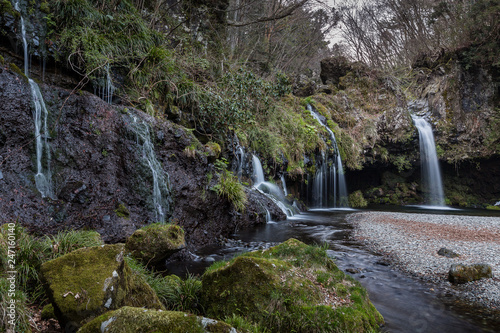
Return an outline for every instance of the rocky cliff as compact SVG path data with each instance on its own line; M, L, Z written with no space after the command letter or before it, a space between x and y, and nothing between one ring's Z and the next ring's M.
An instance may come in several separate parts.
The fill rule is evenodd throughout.
M2 102L0 109L0 153L1 159L0 198L1 202L0 217L3 221L18 221L36 233L54 233L62 229L79 229L86 228L98 230L107 242L122 241L142 225L155 221L155 208L152 201L153 183L151 171L141 155L137 137L130 127L132 114L150 124L157 157L170 179L172 208L166 218L185 227L188 243L192 246L216 242L219 236L227 236L238 228L265 222L265 206L276 219L284 218L283 213L266 197L255 192L248 193L249 203L244 213L237 212L228 200L220 197L211 189L216 183L216 171L213 166L209 148L204 146L186 129L163 119L154 119L135 109L111 105L89 92L67 90L53 85L39 84L49 112L49 141L52 158L51 164L54 194L52 198L42 198L35 186L36 158L32 109L32 97L25 76L10 69L8 65L3 65L0 74L0 94Z

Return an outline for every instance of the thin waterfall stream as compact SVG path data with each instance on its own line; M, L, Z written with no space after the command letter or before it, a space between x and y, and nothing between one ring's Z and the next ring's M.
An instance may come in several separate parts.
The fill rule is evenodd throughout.
M28 46L26 36L26 28L22 14L20 18L22 41L23 39L24 63L24 73L28 78L33 104L33 115L35 131L36 153L36 166L35 183L37 189L43 197L54 197L52 183L52 175L50 166L51 160L50 146L48 141L49 137L48 124L47 125L48 112L42 95L39 87L37 83L29 77L28 52ZM21 15L19 1L14 2L14 7Z
M445 207L445 201L441 173L437 156L434 137L431 125L423 118L412 116L414 123L418 130L419 134L419 138L422 181L422 189L425 194L426 204L435 207Z
M141 155L142 159L149 168L151 172L153 180L153 188L152 199L156 218L156 222L165 223L166 215L171 209L171 194L169 176L164 172L162 164L158 161L151 138L151 134L149 125L143 121L132 115L130 125L131 128L137 137L137 143L141 148Z
M316 173L313 183L313 199L314 205L318 208L324 208L331 207L336 208L340 207L342 208L349 207L347 187L342 162L335 135L331 129L322 122L319 116L315 111L312 106L308 104L307 108L313 117L317 120L319 124L327 130L330 135L331 144L334 150L334 160L329 163L327 153L322 151L322 159L321 164Z

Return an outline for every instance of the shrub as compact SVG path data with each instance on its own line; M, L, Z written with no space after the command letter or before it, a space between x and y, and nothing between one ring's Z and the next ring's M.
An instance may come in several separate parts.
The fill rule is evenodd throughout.
M245 207L248 200L243 186L238 179L232 172L227 170L223 170L220 176L218 184L210 188L215 191L220 197L225 197L231 202L232 202L236 210L242 212L245 210Z

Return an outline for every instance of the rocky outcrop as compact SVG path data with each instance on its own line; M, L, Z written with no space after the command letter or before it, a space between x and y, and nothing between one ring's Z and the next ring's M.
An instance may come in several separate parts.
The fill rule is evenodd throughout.
M220 319L237 315L248 319L273 332L291 331L304 332L331 332L335 331L356 332L375 331L384 320L369 300L365 290L356 281L339 270L332 260L328 258L325 251L319 248L308 246L294 239L289 240L268 250L247 253L224 264L219 264L207 270L202 277L202 293L201 298L208 315Z
M145 307L155 309L164 309L159 299L149 285L138 275L132 271L124 260L125 249L123 244L114 244L80 249L53 260L44 263L41 268L42 278L46 286L47 295L54 307L54 311L62 327L79 327L96 317L110 310L118 309L123 306Z
M136 136L130 127L130 113L152 125L151 134L157 157L170 179L173 207L167 217L177 222L186 232L186 241L191 247L215 242L219 235L227 236L239 228L265 222L265 212L260 203L264 201L274 215L280 216L281 212L270 200L259 194L251 195L244 213L236 212L228 200L220 197L208 186L207 175L215 171L202 145L183 127L164 120L153 119L139 111L119 106L110 105L96 96L85 91L72 91L44 84L40 85L49 113L49 141L52 159L53 198L42 198L35 187L34 178L36 159L30 88L23 78L7 68L2 68L0 74L0 97L3 102L0 108L0 204L0 218L4 221L18 220L32 232L50 234L69 228L75 229L86 228L97 230L106 242L123 241L137 229L150 222L156 222L154 203L152 199L153 181L151 172L140 151ZM196 147L193 154L186 153L186 147Z
M117 333L153 332L190 333L203 333L207 332L220 333L236 333L236 330L224 322L214 320L189 314L183 312L147 310L142 308L124 307L118 310L109 312L95 319L84 326L77 332L82 333L98 333L102 332Z

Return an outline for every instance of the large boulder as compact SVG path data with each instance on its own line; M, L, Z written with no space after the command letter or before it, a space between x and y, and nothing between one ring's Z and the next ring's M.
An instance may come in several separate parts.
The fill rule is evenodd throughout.
M152 224L135 231L128 239L126 243L126 250L131 252L131 254L134 258L138 259L147 264L153 264L158 263L167 258L174 253L184 248L185 246L184 231L180 226L171 224Z
M112 333L158 332L181 333L199 333L206 332L229 333L236 333L235 329L225 323L213 320L208 318L200 317L182 312L172 311L147 310L142 308L126 307L122 307L121 309L109 312L96 318L81 328L77 333L99 333L103 332Z
M156 309L163 309L162 304L153 290L141 277L133 272L124 260L124 244L114 244L79 249L56 259L44 263L41 268L42 278L46 287L47 294L54 307L54 312L62 326L71 329L79 327L98 316L110 310L118 309L123 306L129 306L144 307Z
M365 289L356 281L337 268L324 249L306 245L295 239L291 239L270 249L245 254L225 263L217 263L206 271L202 277L201 301L209 316L218 319L235 316L240 316L272 332L326 332L341 331L358 332L375 331L384 320L370 301Z
M460 264L454 264L450 266L449 275L449 281L454 284L461 284L485 278L493 278L492 267L487 264L474 264L470 265Z

